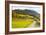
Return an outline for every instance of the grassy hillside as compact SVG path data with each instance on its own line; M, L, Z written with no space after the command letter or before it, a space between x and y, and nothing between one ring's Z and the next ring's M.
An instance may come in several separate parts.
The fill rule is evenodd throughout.
M15 11L13 11L12 14L12 28L26 28L34 22L32 21L34 21L38 20L38 21L40 20L28 14L24 14L25 10L22 14L21 12L23 11L20 12L20 9L19 11L17 10ZM16 13L16 11L17 11L17 12ZM36 15L36 17L37 17L37 16ZM35 19L36 19L37 20L35 20Z
M17 17L12 19L12 27L15 28L24 28L28 26L26 25L33 24L31 23L35 20L31 19L32 17L33 16L26 15L18 14ZM20 17L20 16L24 18L18 18ZM25 16L26 18L23 17ZM27 16L28 17L26 17L26 16Z

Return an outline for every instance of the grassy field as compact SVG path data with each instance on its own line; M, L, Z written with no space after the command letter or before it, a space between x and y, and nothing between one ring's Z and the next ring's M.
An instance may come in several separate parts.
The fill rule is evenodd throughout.
M31 25L34 20L30 18L32 18L32 16L20 14L16 14L16 18L15 15L12 19L12 28L26 28L30 23ZM21 18L18 17L21 16ZM23 17L23 18L22 19L22 17ZM25 19L25 17L26 17L26 18Z

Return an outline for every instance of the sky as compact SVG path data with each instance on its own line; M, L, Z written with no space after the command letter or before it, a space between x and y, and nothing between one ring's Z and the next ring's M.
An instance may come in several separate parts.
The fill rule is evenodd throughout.
M36 6L26 5L19 5L17 4L12 6L12 10L19 9L23 9L21 10L26 9L33 10L37 12L38 13L40 13L40 9L41 11L40 7Z

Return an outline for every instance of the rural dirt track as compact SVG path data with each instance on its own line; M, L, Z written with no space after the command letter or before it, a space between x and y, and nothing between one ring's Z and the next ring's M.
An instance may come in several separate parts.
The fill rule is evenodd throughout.
M28 28L33 27L31 28L35 27L36 21L33 22L33 23L28 26Z

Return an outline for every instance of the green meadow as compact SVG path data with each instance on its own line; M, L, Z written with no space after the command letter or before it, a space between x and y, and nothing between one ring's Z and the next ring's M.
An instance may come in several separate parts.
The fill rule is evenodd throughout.
M18 14L16 18L12 18L12 26L13 28L26 28L29 24L32 24L33 21L35 20L31 19L33 17L28 15L22 15L22 14ZM21 17L23 16L23 18L19 18L20 15ZM27 18L24 18L24 16ZM26 16L27 16L27 17Z

